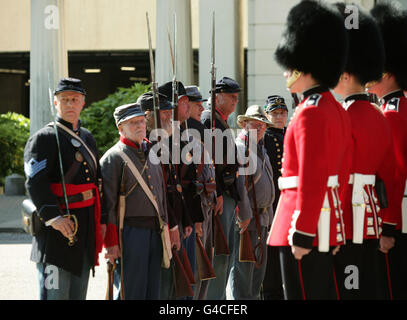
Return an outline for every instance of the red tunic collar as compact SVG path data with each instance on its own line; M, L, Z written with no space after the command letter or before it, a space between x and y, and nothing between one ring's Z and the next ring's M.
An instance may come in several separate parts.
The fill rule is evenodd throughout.
M216 107L216 111L220 114L221 118L226 122L227 122L228 117L223 114L219 109L219 108Z

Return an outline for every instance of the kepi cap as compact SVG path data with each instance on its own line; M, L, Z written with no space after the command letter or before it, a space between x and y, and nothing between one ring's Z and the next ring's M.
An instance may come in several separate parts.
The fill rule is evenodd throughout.
M164 95L165 97L166 95L167 100L172 101L173 89L173 83L174 82L170 81L158 87L158 89L159 93ZM186 95L186 91L184 86L181 81L177 81L178 87L178 98L179 98Z
M216 84L216 88L215 92L218 93L237 93L241 92L241 89L237 81L234 80L228 77L223 77L223 78L219 80Z
M208 100L203 98L197 86L193 85L189 86L185 86L186 94L191 102L204 102Z
M150 90L149 92L145 93L138 98L136 102L140 105L144 112L145 111L153 111L154 107L154 103L153 94ZM172 110L173 106L171 102L169 101L165 95L159 93L159 109L162 110Z
M82 85L82 81L79 79L69 77L67 78L62 78L58 83L56 90L54 91L54 95L56 95L59 93L66 91L71 91L80 93L84 95L86 95L86 91L84 89Z
M144 116L144 112L141 107L140 104L136 103L129 103L131 104L122 105L116 108L113 114L117 126L121 123L132 118L140 116Z
M285 101L283 97L278 95L272 95L267 98L266 103L264 106L264 109L266 113L270 112L277 109L283 109L287 111L288 111Z

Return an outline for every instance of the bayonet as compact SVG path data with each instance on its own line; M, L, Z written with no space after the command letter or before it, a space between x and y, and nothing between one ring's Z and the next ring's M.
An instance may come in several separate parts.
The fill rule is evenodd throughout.
M150 64L151 79L153 98L153 102L154 114L155 126L153 126L157 129L161 128L161 124L159 112L159 100L158 85L156 81L155 80L155 69L153 53L151 35L151 33L149 21L148 12L146 12L147 27L148 31L149 52Z

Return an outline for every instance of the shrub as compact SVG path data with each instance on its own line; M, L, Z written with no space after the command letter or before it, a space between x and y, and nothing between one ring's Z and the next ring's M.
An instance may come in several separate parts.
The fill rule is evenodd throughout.
M113 117L113 113L116 107L136 101L138 97L149 90L150 86L139 83L135 83L131 88L119 88L115 93L111 94L106 98L100 101L93 103L82 111L81 118L82 125L86 128L91 131L96 140L99 151L101 156L119 140L118 131Z
M12 173L16 173L24 175L24 148L29 136L29 129L30 123L29 119L20 114L10 112L0 115L0 184L4 185L4 178Z

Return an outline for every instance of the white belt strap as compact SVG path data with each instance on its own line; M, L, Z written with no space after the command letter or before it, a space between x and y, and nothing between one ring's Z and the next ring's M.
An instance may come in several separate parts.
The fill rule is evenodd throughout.
M328 195L326 192L323 204L323 206L321 209L320 216L318 222L318 251L323 252L327 252L329 251L330 241L330 219L331 211L328 199Z
M403 199L402 200L402 233L407 233L407 180L406 182Z
M355 175L357 176L357 179L362 180L363 184L366 185L374 185L376 181L376 176L374 175L367 175L355 173L356 174L351 174L349 177L349 184L353 184L354 183Z
M278 185L280 190L287 189L296 188L298 184L298 176L292 176L290 177L279 177L278 181Z
M280 177L278 180L278 185L280 190L296 188L298 185L298 176L292 176L288 177ZM330 176L328 177L327 186L330 187L338 187L339 185L338 179L338 175L333 175L335 176Z
M353 184L352 195L353 226L353 243L357 243L359 244L363 243L364 224L365 218L365 209L366 207L364 199L364 185L375 185L375 175L366 175L355 173L350 175L349 184Z
M320 216L318 222L318 251L323 252L329 252L330 244L330 222L331 210L328 198L328 192L332 192L332 189L328 189L325 195L323 205L321 209ZM278 180L280 190L296 188L298 185L298 176L291 176L289 177L280 177ZM330 176L329 177L326 185L330 188L335 188L339 186L338 175ZM335 194L332 194L332 195L335 200ZM338 199L333 201L340 201Z

